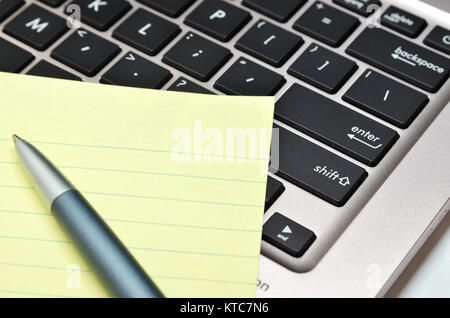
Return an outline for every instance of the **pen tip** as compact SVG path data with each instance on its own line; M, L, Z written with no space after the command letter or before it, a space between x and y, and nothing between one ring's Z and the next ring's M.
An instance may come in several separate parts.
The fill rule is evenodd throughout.
M15 134L14 135L13 133L12 138L14 142L15 143L16 143L21 140L22 140L20 137Z

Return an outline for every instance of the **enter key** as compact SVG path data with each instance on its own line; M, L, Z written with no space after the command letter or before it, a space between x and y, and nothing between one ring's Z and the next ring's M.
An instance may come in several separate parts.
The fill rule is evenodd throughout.
M277 102L275 108L275 118L286 124L307 134L340 151L372 167L377 165L393 145L399 137L396 131L389 128L365 116L298 84L294 84Z

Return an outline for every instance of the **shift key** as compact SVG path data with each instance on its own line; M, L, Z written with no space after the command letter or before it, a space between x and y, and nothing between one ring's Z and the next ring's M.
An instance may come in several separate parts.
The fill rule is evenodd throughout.
M367 172L362 168L315 144L275 124L272 142L270 171L282 178L323 199L337 206L343 206L364 180L367 176Z
M277 102L275 106L275 118L285 123L362 162L372 167L376 166L397 140L398 136L397 132L359 113L313 91L298 84L294 84L288 90Z
M433 93L438 91L448 78L450 74L450 60L425 48L410 42L380 28L366 28L354 41L348 48L346 52L360 59L400 78L429 92Z

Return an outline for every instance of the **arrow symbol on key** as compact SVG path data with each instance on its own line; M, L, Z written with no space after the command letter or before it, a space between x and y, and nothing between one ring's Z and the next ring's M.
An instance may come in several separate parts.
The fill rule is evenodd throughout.
M383 145L381 144L380 144L377 146L376 147L367 143L362 140L358 139L354 134L347 134L348 137L352 140L354 139L355 140L367 146L368 146L373 149L377 149Z
M127 60L134 61L136 60L135 56L131 53L129 53L126 57Z
M285 233L292 234L292 231L288 225L286 225L282 231L282 233Z
M350 184L350 181L348 177L341 177L343 178L339 178L339 184L345 187L346 186Z
M395 59L399 60L405 63L409 64L413 66L416 66L416 64L399 56L398 54L391 54L391 56Z
M78 30L77 33L82 39L88 32L83 30Z

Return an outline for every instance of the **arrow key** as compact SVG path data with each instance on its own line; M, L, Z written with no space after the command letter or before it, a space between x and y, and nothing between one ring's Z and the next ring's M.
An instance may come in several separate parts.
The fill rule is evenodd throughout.
M285 252L295 257L301 257L316 239L316 235L312 231L277 212L275 212L263 226L263 240L279 248Z

